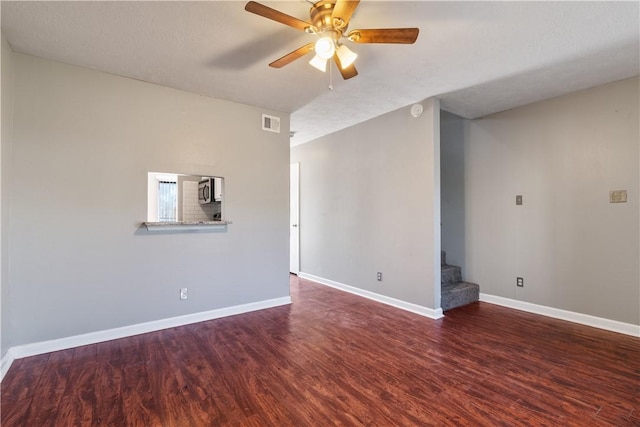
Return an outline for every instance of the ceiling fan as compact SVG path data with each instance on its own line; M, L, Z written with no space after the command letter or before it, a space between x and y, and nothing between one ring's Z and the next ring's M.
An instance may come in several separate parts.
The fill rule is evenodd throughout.
M349 21L359 3L360 0L321 0L313 4L310 10L310 22L304 21L254 1L249 1L244 8L247 11L320 37L315 43L309 43L295 50L272 62L268 65L275 68L281 68L313 51L315 54L309 63L319 70L325 72L329 60L333 58L344 80L357 76L358 72L353 64L357 55L344 44L345 40L355 43L379 43L412 44L417 40L419 28L356 29L347 32Z

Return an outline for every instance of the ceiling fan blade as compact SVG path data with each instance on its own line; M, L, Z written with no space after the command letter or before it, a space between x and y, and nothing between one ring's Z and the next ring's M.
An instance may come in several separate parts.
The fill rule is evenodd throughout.
M361 0L337 0L334 7L331 18L333 23L338 27L342 28L347 26L352 15ZM336 19L341 20L336 24Z
M336 53L336 55L334 55L334 60L344 80L345 80L349 79L358 75L358 73L354 65L352 64L347 67L343 69L339 58Z
M417 39L419 32L419 28L391 28L387 29L361 29L350 31L347 36L348 39L356 43L385 43L408 44L413 44Z
M276 60L269 64L270 67L276 68L280 68L302 57L308 53L313 50L314 43L310 43L306 45L299 48Z
M264 5L250 0L245 6L245 10L247 11L275 21L303 31L307 28L312 26L311 24Z

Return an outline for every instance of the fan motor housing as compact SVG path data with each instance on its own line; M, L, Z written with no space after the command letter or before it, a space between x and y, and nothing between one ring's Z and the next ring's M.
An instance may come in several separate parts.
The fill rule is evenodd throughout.
M328 28L332 28L333 26L331 18L335 5L335 1L327 0L321 0L313 5L310 11L311 23L321 32Z

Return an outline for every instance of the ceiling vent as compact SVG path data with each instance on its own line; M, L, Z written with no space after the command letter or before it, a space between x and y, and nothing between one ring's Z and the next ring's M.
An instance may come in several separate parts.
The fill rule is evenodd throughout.
M279 117L262 114L262 130L278 133L280 133L280 119Z

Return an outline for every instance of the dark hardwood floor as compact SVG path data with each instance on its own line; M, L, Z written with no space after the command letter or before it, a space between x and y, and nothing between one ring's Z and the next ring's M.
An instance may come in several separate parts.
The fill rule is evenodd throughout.
M18 426L361 426L496 425L519 426L640 426L640 339L482 303L451 310L440 320L431 320L292 276L291 285L293 304L49 354L16 360L2 382L1 419L3 427Z

